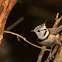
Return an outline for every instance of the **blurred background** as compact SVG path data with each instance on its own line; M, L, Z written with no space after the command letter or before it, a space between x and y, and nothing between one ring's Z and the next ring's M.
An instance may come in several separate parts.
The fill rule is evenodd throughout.
M40 46L37 42L37 38L35 34L36 33L31 33L30 31L34 29L37 25L44 23L46 20L47 26L48 27L52 27L55 21L55 17L58 11L58 13L60 13L59 17L62 16L62 0L19 0L12 10L8 17L6 24L5 29L19 19L19 18L24 17L24 20L22 21L16 26L12 29L10 31L17 33L27 38L27 40L29 40L31 42ZM17 39L17 37L10 34L4 34L4 38L2 44L0 48L0 62L36 62L39 54L40 53L40 49L34 47L28 44L21 39L20 38L20 43ZM42 62L44 62L48 56L48 53L50 52L46 52L44 57L43 58ZM61 25L62 23L62 22L60 23Z

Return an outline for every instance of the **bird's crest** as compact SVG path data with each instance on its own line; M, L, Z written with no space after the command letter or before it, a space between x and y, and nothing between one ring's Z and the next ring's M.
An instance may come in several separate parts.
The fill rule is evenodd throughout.
M37 26L34 30L35 31L39 30L37 29L42 29L46 28L46 23L44 23L42 24Z

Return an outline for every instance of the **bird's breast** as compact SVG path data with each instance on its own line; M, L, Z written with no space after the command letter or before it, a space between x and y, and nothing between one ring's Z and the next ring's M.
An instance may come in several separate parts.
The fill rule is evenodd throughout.
M49 35L49 37L45 40L40 42L38 41L39 44L45 46L50 47L55 44L56 40L56 37L53 35Z

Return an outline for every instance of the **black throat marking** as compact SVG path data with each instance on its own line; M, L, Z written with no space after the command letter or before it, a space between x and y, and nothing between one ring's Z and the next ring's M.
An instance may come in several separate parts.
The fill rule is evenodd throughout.
M41 42L45 40L49 37L50 33L50 31L48 29L49 33L48 36L44 39L39 39L38 37L38 41Z
M44 37L46 35L47 31L45 29Z

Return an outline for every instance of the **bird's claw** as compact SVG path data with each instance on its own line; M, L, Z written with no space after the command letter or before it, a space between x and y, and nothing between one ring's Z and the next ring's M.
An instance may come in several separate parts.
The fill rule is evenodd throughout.
M54 55L53 57L49 56L47 57L51 59L49 60L53 60L54 59Z
M54 58L54 57L55 56L51 57Z
M51 57L51 50L49 54L48 58L50 58L51 60L53 60L54 56ZM51 49L52 50L52 49Z
M62 43L60 43L57 39L56 44L61 45L62 45Z

